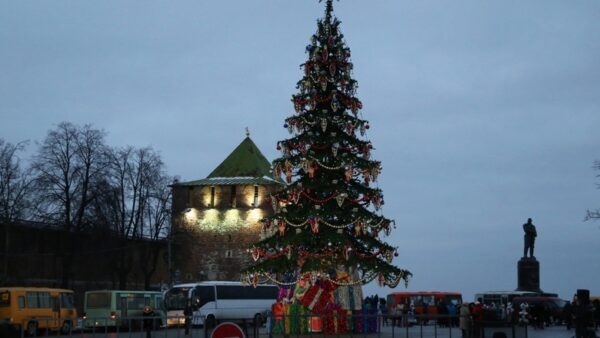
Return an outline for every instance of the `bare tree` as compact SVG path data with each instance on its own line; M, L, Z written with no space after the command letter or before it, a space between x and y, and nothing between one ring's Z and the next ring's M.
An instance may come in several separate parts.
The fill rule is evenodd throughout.
M28 187L31 181L29 170L24 169L21 165L21 159L17 154L25 149L27 142L20 142L16 144L12 144L0 138L0 221L4 226L4 251L2 277L0 280L6 280L8 277L8 257L10 250L10 227L13 222L23 218L26 209L28 205Z
M599 220L600 218L600 209L597 209L593 210L587 210L585 220ZM600 171L600 160L598 160L594 162L593 168L596 170ZM597 187L600 188L600 183L596 183ZM597 174L596 177L600 177L600 174Z
M108 156L109 162L108 173L103 184L104 195L96 203L97 220L101 220L108 227L121 239L128 240L135 240L140 243L148 243L139 248L139 252L135 255L130 248L123 247L114 249L113 264L120 288L125 288L129 276L137 263L143 272L146 286L149 286L150 279L155 272L159 251L155 248L157 239L164 233L169 220L168 213L170 209L170 197L167 185L169 180L164 172L164 165L159 155L151 148L140 148L126 147L118 149L111 149ZM142 261L136 263L136 258Z
M61 253L60 257L62 269L62 287L68 287L72 272L73 256L77 249L77 243L73 239L73 234L81 231L90 224L89 211L91 203L98 196L98 192L92 190L102 178L105 165L105 153L104 132L87 125L80 127L67 122L61 122L55 130L50 130L41 144L32 164L36 196L36 213L38 218L43 221L61 227L65 234L64 240L58 244Z
M157 269L158 261L162 253L160 249L163 245L159 241L165 239L168 235L170 228L171 192L169 185L172 180L158 169L148 192L143 219L144 220L142 237L148 239L141 242L142 246L139 251L140 269L144 278L144 285L145 289L149 289L151 279Z

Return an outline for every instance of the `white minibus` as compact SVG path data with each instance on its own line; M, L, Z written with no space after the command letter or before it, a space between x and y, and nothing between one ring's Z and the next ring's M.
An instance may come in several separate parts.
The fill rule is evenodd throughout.
M164 302L167 318L167 326L184 325L184 310L188 301L192 304L193 314L192 325L204 325L208 327L214 327L218 321L227 320L254 319L258 324L262 322L264 313L271 309L272 304L277 300L278 287L274 285L257 285L256 287L236 282L212 281L194 283L178 284L165 291Z

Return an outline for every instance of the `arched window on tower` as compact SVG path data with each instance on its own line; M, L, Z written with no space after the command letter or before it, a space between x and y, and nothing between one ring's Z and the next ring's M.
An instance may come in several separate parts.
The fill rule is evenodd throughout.
M253 207L256 208L258 207L258 195L259 189L258 185L254 185L254 194L253 203Z
M232 184L231 189L230 204L231 208L236 208L236 186Z

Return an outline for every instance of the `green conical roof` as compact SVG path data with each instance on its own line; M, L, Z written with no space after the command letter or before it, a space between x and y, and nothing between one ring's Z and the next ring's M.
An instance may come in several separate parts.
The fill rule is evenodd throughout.
M274 178L271 169L271 165L251 139L247 136L231 153L222 163L218 166L204 179L192 181L175 183L174 185L192 186L221 185L245 185L249 184L270 185L280 185L284 183L280 179Z
M269 162L250 138L246 137L231 153L228 157L207 176L207 178L226 177L272 177L272 173L270 172L271 166Z

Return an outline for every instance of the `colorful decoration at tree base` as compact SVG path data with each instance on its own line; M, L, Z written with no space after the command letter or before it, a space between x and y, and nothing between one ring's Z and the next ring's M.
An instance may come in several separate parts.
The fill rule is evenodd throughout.
M379 330L376 318L377 310L368 302L362 303L362 289L359 285L349 286L339 286L326 279L311 280L311 276L307 274L298 279L298 284L281 287L278 294L278 303L273 305L274 320L270 328L273 334L307 334L313 332L320 332L326 335L333 335L349 333L375 333Z
M376 315L378 311L366 308L359 311L343 310L338 306L334 305L317 316L312 314L308 309L299 304L286 304L284 312L285 314L281 319L271 322L270 330L275 335L281 335L308 334L312 332L321 332L326 335L333 335L354 333L355 334L364 334L377 333L381 330Z

